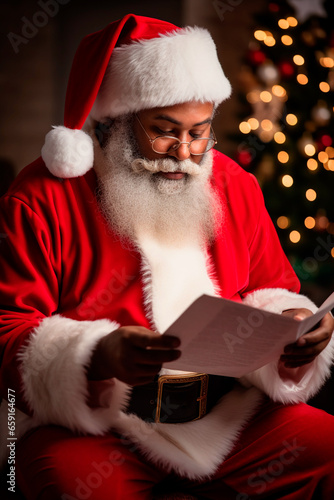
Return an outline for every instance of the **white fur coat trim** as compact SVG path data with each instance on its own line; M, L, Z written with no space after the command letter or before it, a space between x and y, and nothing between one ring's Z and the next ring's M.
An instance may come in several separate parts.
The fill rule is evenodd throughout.
M127 391L124 383L118 383L112 390L114 404L109 406L107 411L103 408L90 408L87 403L89 396L86 369L96 344L100 338L117 329L119 325L106 319L94 321L78 321L57 315L43 319L32 335L28 344L20 354L24 392L26 400L34 415L34 420L40 424L58 424L74 430L95 434L102 434L108 430L112 419L122 406L124 399L124 395Z
M34 413L33 419L23 419L17 436L29 427L42 424L60 424L71 429L96 435L105 433L111 428L116 429L152 461L189 478L201 478L211 474L229 453L242 429L253 414L261 401L262 390L278 401L288 402L304 400L317 390L328 373L334 347L329 346L310 367L299 384L288 383L281 380L277 371L277 364L268 365L248 375L240 381L244 386L237 385L230 393L226 395L210 413L201 420L178 425L166 424L147 424L134 415L123 413L128 401L130 388L118 380L102 395L101 408L90 408L87 403L88 387L85 370L96 343L102 337L118 327L116 323L105 320L80 322L59 316L53 316L42 321L33 334L29 343L21 355L24 390L28 402ZM305 297L280 289L267 289L255 292L245 299L248 304L270 309L270 304L275 301L275 313L293 307L307 307L315 310L315 306ZM147 269L147 284L150 280L150 273ZM6 411L3 404L0 412Z
M306 401L317 393L327 378L329 378L334 359L334 335L329 344L312 363L296 369L284 369L286 378L282 379L279 372L279 362L272 362L248 374L240 380L245 386L256 386L268 395L274 401L286 403L296 403ZM309 299L305 296L291 292L285 289L260 289L247 296L244 301L245 304L272 312L277 313L282 313L285 309L300 308L305 308L310 309L313 313L317 311L317 306Z
M135 445L130 449L137 449L153 462L163 467L165 471L175 471L178 475L192 479L200 479L213 474L218 467L224 460L232 449L241 431L255 412L262 400L263 394L254 387L246 389L237 383L235 388L221 399L211 412L201 419L191 422L180 424L147 424L135 415L120 414L119 420L115 422L115 427L123 436L128 438Z
M138 235L139 249L142 255L142 272L144 284L144 293L146 309L154 327L161 333L165 331L193 301L200 297L204 293L210 295L217 295L217 289L208 274L207 256L198 242L187 242L178 246L172 246L159 241L154 237Z
M98 95L91 111L92 118L100 121L107 117L114 117L124 114L136 112L143 109L168 106L191 101L213 102L216 106L231 95L231 86L222 69L217 57L216 47L208 31L202 28L194 27L188 27L150 39L137 41L114 49L113 53Z

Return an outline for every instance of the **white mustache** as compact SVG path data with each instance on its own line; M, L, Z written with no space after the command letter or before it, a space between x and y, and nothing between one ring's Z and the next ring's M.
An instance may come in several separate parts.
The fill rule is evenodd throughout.
M200 166L189 159L177 162L169 158L164 158L160 159L150 160L143 158L139 158L131 161L131 167L134 173L140 173L146 170L151 173L166 172L180 172L185 173L191 175L199 175L202 170Z

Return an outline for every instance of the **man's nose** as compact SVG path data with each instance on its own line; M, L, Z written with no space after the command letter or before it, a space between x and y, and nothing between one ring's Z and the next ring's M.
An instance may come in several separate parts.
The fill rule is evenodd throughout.
M174 156L176 158L181 161L188 159L190 157L190 153L188 145L188 143L181 143L179 147L174 151L170 153L170 156Z

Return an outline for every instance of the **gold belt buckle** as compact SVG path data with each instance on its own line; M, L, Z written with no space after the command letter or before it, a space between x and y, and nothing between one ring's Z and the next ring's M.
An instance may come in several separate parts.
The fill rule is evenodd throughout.
M169 383L183 383L201 381L200 394L197 400L199 403L199 415L192 421L202 418L206 413L208 386L209 375L204 373L196 373L193 375L188 374L182 375L163 375L159 377L158 382L158 391L155 418L156 423L160 422L161 405L162 401L163 388L164 384Z

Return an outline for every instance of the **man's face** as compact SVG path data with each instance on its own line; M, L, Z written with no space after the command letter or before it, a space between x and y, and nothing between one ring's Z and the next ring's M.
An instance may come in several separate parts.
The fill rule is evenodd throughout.
M109 137L101 149L97 142L95 150L95 169L98 175L100 188L100 203L103 211L112 227L120 236L135 239L137 234L147 232L171 242L200 237L211 239L214 234L214 217L220 210L220 204L209 182L212 172L212 154L209 152L202 155L191 155L187 144L182 144L178 149L165 154L160 154L153 152L147 133L153 141L157 136L167 135L186 142L198 137L210 137L210 130L213 108L211 103L187 103L185 104L142 111L137 116L140 122L133 116L125 116L113 121Z
M152 140L159 136L171 136L176 138L183 142L189 142L195 138L210 137L210 127L212 122L213 108L213 103L188 102L167 107L155 108L141 111L137 114L146 132ZM150 160L166 158L174 158L176 162L189 159L198 165L201 161L203 155L191 155L187 144L181 144L177 150L164 154L159 154L153 151L151 144L139 122L135 119L134 124L134 134L141 154L146 158ZM159 175L171 180L173 179L178 180L187 174L172 172L161 172Z

